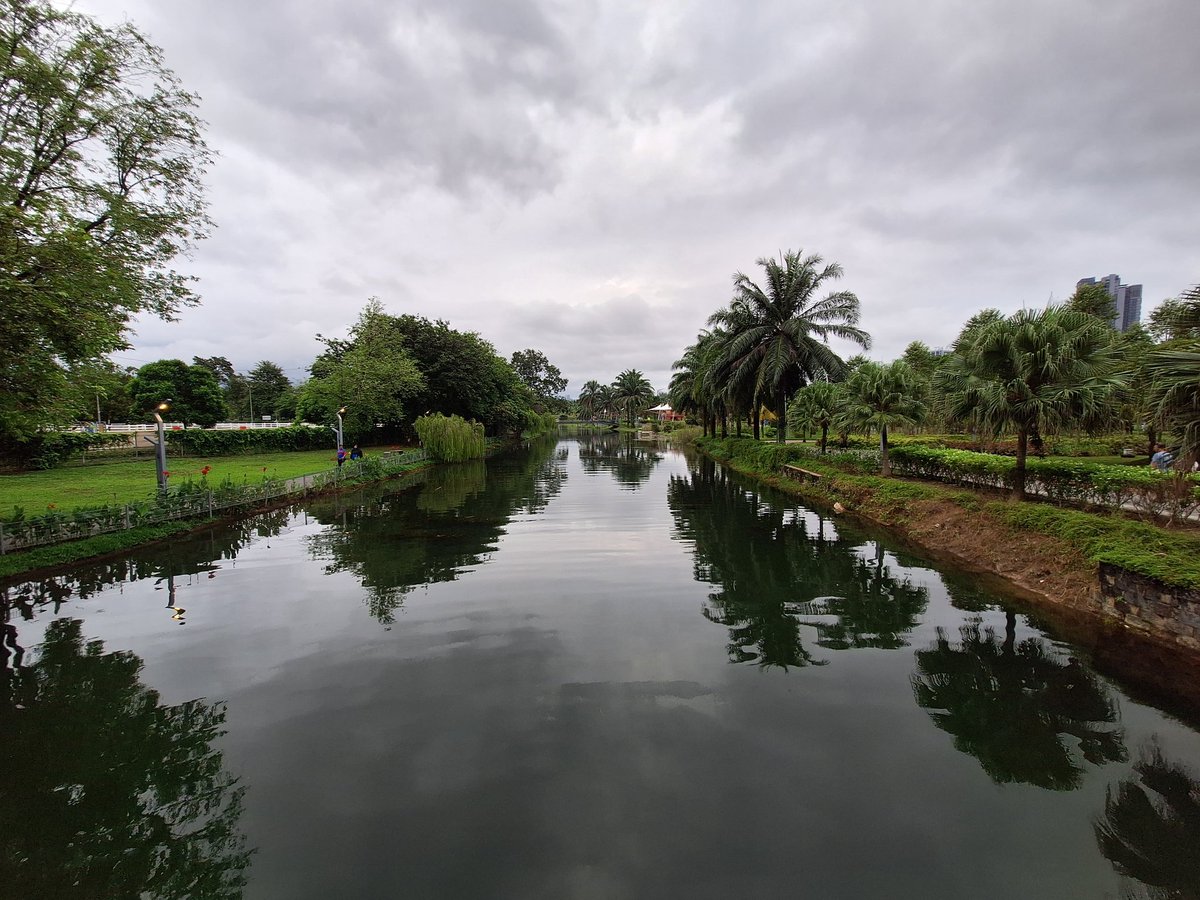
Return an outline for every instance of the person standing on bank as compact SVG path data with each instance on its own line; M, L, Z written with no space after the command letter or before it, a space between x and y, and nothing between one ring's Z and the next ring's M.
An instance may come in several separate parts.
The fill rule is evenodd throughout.
M349 455L350 460L354 461L362 459L363 452L356 443L352 448Z
M1160 443L1155 445L1155 451L1151 458L1150 464L1154 468L1160 471L1168 471L1174 460L1174 455L1166 449L1164 445Z
M345 461L346 457L346 451L344 447L339 447L337 453L337 465L340 469Z

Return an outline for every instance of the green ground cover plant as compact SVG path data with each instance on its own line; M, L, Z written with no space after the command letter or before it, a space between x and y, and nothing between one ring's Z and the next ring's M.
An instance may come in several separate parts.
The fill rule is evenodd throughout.
M125 503L145 499L156 491L155 463L151 457L137 460L112 461L79 468L68 467L52 470L0 476L0 519L12 519L19 506L27 517L44 514L51 506L64 512L78 507ZM282 480L328 469L335 465L335 452L331 449L238 456L199 457L168 456L169 484L173 487L205 477L214 485L227 478L233 481L254 483L266 478ZM367 449L368 459L383 448Z

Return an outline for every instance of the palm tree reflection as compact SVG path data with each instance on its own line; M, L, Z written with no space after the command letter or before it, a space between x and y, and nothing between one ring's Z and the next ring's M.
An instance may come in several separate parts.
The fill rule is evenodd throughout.
M916 700L930 715L936 725L953 736L956 748L977 758L989 776L997 783L1023 783L1054 790L1071 790L1080 785L1084 768L1081 760L1095 765L1128 759L1117 704L1105 685L1075 658L1063 659L1042 641L1031 637L1017 644L1015 614L1008 611L1004 639L974 618L960 628L960 641L956 647L940 627L935 645L916 653L918 672L911 677Z
M1121 876L1136 881L1125 890L1126 897L1144 897L1163 900L1195 900L1200 896L1200 781L1181 764L1167 761L1158 743L1152 742L1143 747L1134 769L1137 777L1120 781L1107 791L1104 815L1094 826L1099 849Z
M848 539L822 518L758 490L703 460L688 478L672 478L667 494L679 538L694 544L696 580L714 585L704 616L730 630L729 656L735 662L754 661L763 666L793 667L822 664L802 642L802 626L812 628L817 635L816 645L833 650L868 647L893 648L905 645L905 635L916 626L928 600L925 588L893 575L878 545L869 561L860 554L861 541Z

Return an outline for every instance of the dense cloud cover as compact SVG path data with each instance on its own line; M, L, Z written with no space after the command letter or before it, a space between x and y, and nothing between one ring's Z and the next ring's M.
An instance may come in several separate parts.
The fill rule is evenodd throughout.
M662 389L671 363L730 292L731 275L764 255L799 247L842 263L847 275L836 287L859 293L877 359L894 358L911 339L947 345L967 316L988 305L1009 311L1067 297L1080 277L1114 272L1145 287L1146 308L1200 280L1195 201L1200 192L1199 4L1192 0L1055 0L857 0L851 3L561 0L325 0L78 0L74 8L112 24L128 18L165 50L168 64L198 93L218 160L209 177L215 232L183 267L199 276L203 304L174 323L142 320L128 364L169 356L226 355L242 370L270 357L298 380L319 349L314 334L342 334L372 294L391 312L439 317L484 335L502 352L538 347L570 378L572 395L587 378L609 381L621 368L640 367Z

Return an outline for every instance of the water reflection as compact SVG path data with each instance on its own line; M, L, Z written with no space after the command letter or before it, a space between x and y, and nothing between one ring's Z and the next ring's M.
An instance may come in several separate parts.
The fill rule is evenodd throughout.
M1200 897L1200 783L1192 772L1179 763L1167 761L1158 743L1152 742L1142 748L1139 760L1134 766L1135 778L1123 780L1108 790L1103 818L1095 824L1096 838L1101 851L1120 875L1138 882L1127 886L1123 896L1153 898L1157 900L1193 900Z
M309 512L321 522L332 526L309 538L309 551L313 558L327 562L325 573L351 572L367 591L366 601L370 614L384 625L391 624L407 593L419 586L454 580L461 574L487 561L514 515L536 513L561 491L567 476L553 439L536 443L524 453L486 462L478 461L433 468L418 487L398 491L386 489L350 497L335 497L310 503Z
M213 578L220 572L222 560L234 560L246 546L256 539L276 536L286 529L291 517L291 510L279 509L258 514L236 522L220 525L201 533L174 538L167 545L151 545L135 549L122 556L75 567L61 574L8 585L0 589L0 620L3 632L0 642L0 665L12 658L14 666L20 664L24 650L19 643L17 621L32 621L43 608L59 614L63 605L73 599L86 599L115 584L151 579L165 592L164 605L176 621L184 621L176 603L175 591L178 579Z
M224 733L225 705L195 700L173 706L160 704L158 693L140 683L141 659L131 652L105 652L101 641L84 641L80 620L59 618L50 624L29 665L0 668L0 733L4 736L0 780L0 892L6 897L83 897L240 898L250 854L238 829L243 790L223 767L222 755L211 743Z
M791 505L768 500L725 470L702 459L686 478L673 477L668 488L668 501L680 536L694 544L696 580L717 585L703 613L707 618L730 629L729 657L735 662L757 661L759 665L787 667L822 664L801 641L801 625L816 630L818 646L835 650L866 647L893 648L905 645L905 635L917 625L928 601L926 589L893 575L879 546L867 560L858 553L859 545L839 536L831 524L819 517L802 514Z
M995 783L1023 783L1054 790L1070 790L1080 786L1085 762L1095 765L1128 759L1115 698L1097 676L1073 658L1063 658L1042 640L1030 637L1017 644L1015 614L1008 610L1004 639L975 619L961 626L959 644L952 644L942 627L933 646L915 653L918 672L911 677L917 703L928 711L936 726L953 736L955 748L976 758Z
M584 472L590 475L606 472L610 474L623 489L636 490L648 480L654 468L663 458L663 454L653 447L636 443L631 434L601 433L588 433L580 436L578 444L579 458Z

